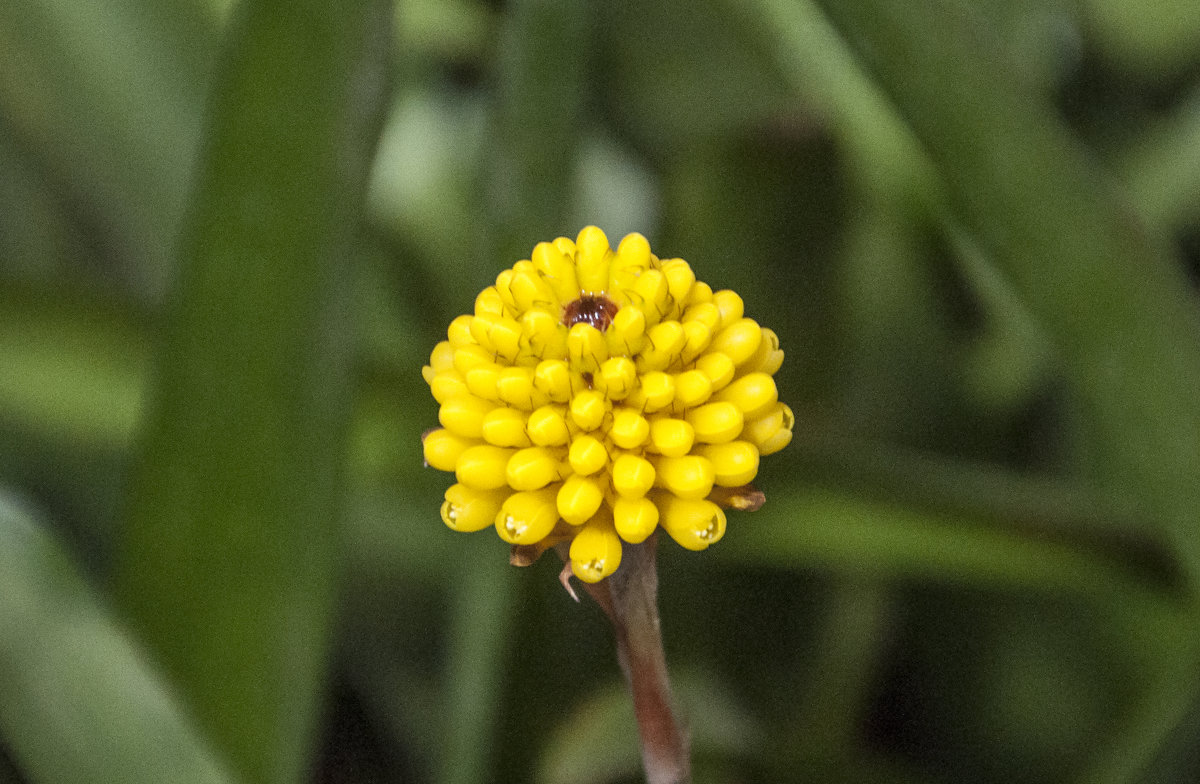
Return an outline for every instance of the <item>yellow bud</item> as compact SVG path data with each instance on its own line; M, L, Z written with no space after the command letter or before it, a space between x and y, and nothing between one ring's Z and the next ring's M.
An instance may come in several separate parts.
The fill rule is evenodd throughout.
M648 242L641 235L631 234L622 240L610 262L609 279L607 287L610 296L614 298L618 305L625 304L625 291L633 286L641 275L651 267L651 256Z
M612 574L620 565L622 548L620 540L611 523L603 519L596 519L587 524L573 539L569 551L573 572L580 579L588 583L595 583Z
M576 251L576 247L574 241L566 237L557 237L552 244L561 253L568 257L573 259Z
M471 368L465 373L465 384L469 392L476 397L492 401L498 400L499 396L497 388L497 383L503 369L495 363L484 363Z
M696 361L696 368L705 374L710 379L714 391L721 389L733 380L735 372L734 362L725 354L718 352L710 352L699 357Z
M720 326L726 327L741 319L744 315L744 304L742 298L732 290L722 290L713 294L712 302L718 309L720 313Z
M539 360L560 359L566 356L566 332L558 318L546 310L534 309L522 314L520 323L521 329L518 354L520 357Z
M453 344L449 340L439 342L435 347L431 353L429 363L435 372L439 372L447 370L453 367L455 348Z
M716 332L721 325L721 315L717 306L710 301L689 306L682 315L681 321L685 323L698 322L709 328L710 332Z
M483 417L496 406L492 403L474 396L466 395L451 398L441 405L439 412L439 421L443 426L458 435L467 438L481 438Z
M685 417L695 430L695 434L697 442L713 444L728 442L737 437L741 431L744 423L744 418L740 409L735 405L727 401L722 401L707 404L685 413Z
M423 439L423 450L425 463L434 468L444 471L453 471L460 457L466 449L474 445L475 441L458 436L446 429L437 429L425 435Z
M651 433L651 427L647 420L634 409L622 408L614 411L613 421L609 434L614 444L623 449L633 449L643 444Z
M612 472L612 478L613 486L617 493L627 498L638 498L644 496L653 485L655 480L655 470L652 464L645 459L631 454L624 454L617 458L613 465Z
M503 318L493 322L488 334L488 338L496 353L501 357L510 362L514 361L520 351L520 340L522 333L522 327L513 318Z
M630 407L638 408L647 413L652 413L667 407L672 403L675 397L675 383L673 377L660 371L653 371L642 376L641 387L628 397L627 402Z
M462 484L454 484L445 493L445 500L441 508L441 516L445 524L453 530L463 532L474 532L492 525L505 499L508 495L507 491L486 491L474 490Z
M646 371L662 370L679 361L680 354L686 342L686 337L682 325L676 321L666 321L654 325L647 332L648 344L637 359L639 370Z
M495 286L490 286L482 291L476 298L475 307L475 316L482 316L489 315L499 317L504 315L504 304L500 295Z
M716 394L716 400L731 402L742 410L745 419L752 419L770 411L778 399L776 384L771 376L764 373L752 373L738 379Z
M764 352L761 361L754 364L748 363L748 368L753 371L762 372L773 376L781 366L785 355L783 350L779 348L779 338L772 330L765 328L762 330L763 344L768 350Z
M473 489L482 490L496 490L506 485L506 466L515 450L485 444L470 447L461 454L455 467L456 479L461 483Z
M660 270L648 269L639 276L625 292L632 304L640 305L647 318L647 323L652 324L659 322L669 312L671 303L668 283L665 276Z
M552 406L548 405L539 408L530 414L527 424L527 433L534 444L541 446L561 446L568 443L570 436L565 417L565 409L560 406Z
M594 226L589 226L582 229L576 240L576 272L581 292L587 294L598 294L604 292L609 278L609 264L612 253L607 237L602 230Z
M523 491L537 490L560 478L558 461L548 449L541 447L529 447L516 452L506 464L506 477L508 485L516 490Z
M581 322L573 325L568 332L567 339L568 355L572 369L581 372L594 373L598 371L602 362L608 358L608 351L603 334L597 329L589 324Z
M712 383L708 376L698 370L690 370L675 376L675 400L686 408L695 407L708 400L712 393Z
M702 281L696 281L692 287L686 304L691 305L699 303L710 302L713 300L713 293L711 287Z
M491 411L485 416L482 426L482 436L488 443L503 447L527 447L531 444L526 431L526 422L525 417L520 411L505 407L500 407Z
M571 399L572 390L571 373L566 361L557 359L543 361L536 366L534 381L536 388L543 392L551 401L564 403Z
M542 242L535 247L531 256L534 267L541 272L546 283L555 294L561 304L579 297L579 288L573 263L561 250L550 243Z
M554 528L559 519L556 504L557 488L546 488L538 491L513 493L503 504L495 519L495 526L500 538L511 544L533 544L545 538Z
M649 267L651 263L651 253L649 243L643 235L637 232L626 235L620 242L617 249L617 256L623 268L635 267L644 269Z
M661 267L663 273L667 280L669 293L678 307L682 308L688 300L691 290L696 281L694 273L688 263L682 259L675 258L663 261Z
M687 455L680 457L663 457L656 462L657 481L660 485L681 498L692 499L702 499L711 492L715 478L714 466L707 458L697 455Z
M759 465L759 452L756 446L746 441L735 441L724 444L705 446L700 450L700 454L707 458L712 464L715 475L714 484L724 487L735 487L750 483L757 474Z
M622 356L609 358L602 363L595 380L597 387L612 400L622 400L633 391L637 384L637 370L635 364L631 359Z
M752 357L759 348L762 342L762 329L753 319L743 318L721 329L714 337L709 350L722 352L729 356L735 366L740 366Z
M489 352L494 352L494 348L491 342L488 334L491 327L498 318L491 315L475 316L469 325L469 331L474 342L484 347Z
M613 515L615 528L619 536L628 543L635 544L644 541L657 527L659 516L658 507L647 497L632 498L618 497L613 504Z
M650 437L654 450L668 457L679 457L687 454L692 448L695 437L695 432L692 425L686 421L672 418L657 418L650 424Z
M519 311L526 311L537 308L546 310L555 308L560 304L549 287L541 277L532 270L528 270L516 273L510 284L510 289Z
M586 476L599 471L608 462L608 453L603 443L591 435L582 435L575 438L569 450L568 459L571 467L577 474Z
M456 348L454 359L454 368L465 377L467 372L474 367L493 363L493 356L490 352L477 344L471 344Z
M772 438L766 440L760 447L760 453L763 455L769 455L779 451L788 445L792 441L793 433L790 428L780 429Z
M772 331L760 329L760 340L756 349L745 361L739 364L739 374L756 371L771 365L775 358L775 354L778 350L778 339ZM778 360L782 360L781 352Z
M688 549L701 551L722 537L726 528L726 518L724 512L715 504L706 500L687 500L665 493L656 497L660 513L660 524L676 542Z
M705 324L695 321L682 323L685 336L685 341L680 358L683 363L690 363L708 348L712 337L712 332Z
M515 273L514 269L510 268L502 271L498 274L495 283L495 287L506 309L513 312L517 312L516 304L510 289L510 285Z
M471 334L470 327L475 317L468 315L460 315L451 321L447 331L448 341L451 345L457 348L475 343L473 336Z
M575 475L569 477L559 490L556 499L558 515L572 525L581 525L593 517L599 509L603 500L603 491L599 483L594 479Z
M794 423L794 416L790 408L782 403L777 403L769 409L755 418L746 422L741 437L758 447L762 455L771 454L789 443ZM768 452L768 446L775 447ZM787 436L780 436L785 432Z
M515 263L512 268L513 274L514 277L522 274L526 275L531 274L538 275L536 268L529 259L523 259Z
M628 305L619 309L608 329L604 334L610 355L632 357L640 353L646 342L645 332L646 328L646 320L645 315L639 307Z
M545 396L535 388L532 369L525 367L506 367L500 373L496 381L496 391L500 400L512 406L526 410L533 408L545 402Z
M456 371L452 369L436 373L433 378L428 381L434 398L440 404L444 403L452 397L468 395L469 391L462 376Z
M571 419L582 431L593 431L600 427L608 408L607 401L601 392L594 390L585 390L576 395L570 400L569 410Z

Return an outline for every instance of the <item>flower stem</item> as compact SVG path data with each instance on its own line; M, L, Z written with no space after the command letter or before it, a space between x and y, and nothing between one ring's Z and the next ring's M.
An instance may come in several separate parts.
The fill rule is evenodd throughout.
M619 660L633 699L647 784L688 784L691 780L687 738L681 730L672 711L668 678L657 607L656 534L639 545L625 545L621 566L612 576L596 584L585 584L585 588L607 614L614 628Z

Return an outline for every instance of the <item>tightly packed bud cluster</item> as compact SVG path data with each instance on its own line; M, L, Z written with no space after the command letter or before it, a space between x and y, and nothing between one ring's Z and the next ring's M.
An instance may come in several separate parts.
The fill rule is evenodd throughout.
M618 569L623 543L640 543L660 527L685 548L701 550L722 537L727 523L723 506L756 476L760 457L782 449L792 438L793 415L779 399L773 376L784 358L776 334L744 316L742 299L731 290L713 292L682 259L658 260L641 234L626 235L614 252L602 230L587 226L576 238L539 243L530 257L503 271L476 299L473 315L458 316L449 326L447 339L435 347L423 374L438 404L441 427L424 436L424 452L427 465L455 473L457 482L446 491L441 517L452 530L474 531L493 526L506 543L540 549L568 541L573 573L586 582L597 582Z

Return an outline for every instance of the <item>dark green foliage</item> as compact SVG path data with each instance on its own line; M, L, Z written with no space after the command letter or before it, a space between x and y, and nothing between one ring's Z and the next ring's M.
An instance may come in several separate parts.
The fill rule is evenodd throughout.
M562 0L271 1L9 0L0 4L0 781L383 782L601 784L639 780L631 719L602 613L564 595L554 554L520 572L495 536L450 533L436 515L448 477L421 468L420 434L438 414L419 371L449 320L534 243L596 222L614 239L641 230L659 255L683 255L705 281L742 292L750 315L776 330L788 354L778 386L797 414L796 442L763 465L764 508L730 516L727 538L701 555L665 543L660 554L664 635L701 782L1192 782L1200 775L1200 337L1195 292L1200 205L1200 6L1190 0L973 3L960 0L666 0L656 3Z

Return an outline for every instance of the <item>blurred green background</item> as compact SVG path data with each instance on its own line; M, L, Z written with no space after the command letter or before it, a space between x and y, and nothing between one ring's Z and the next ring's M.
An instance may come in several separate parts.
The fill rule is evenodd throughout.
M6 0L0 4L0 782L379 782L597 784L640 781L632 716L602 613L563 594L553 557L518 571L498 538L450 533L436 513L449 477L421 468L420 435L437 417L419 370L450 320L537 242L598 223L613 240L640 230L659 255L686 257L703 280L742 293L749 314L778 333L788 354L778 385L797 415L796 442L762 467L763 510L732 515L726 539L700 555L666 543L660 552L663 626L678 697L692 736L696 782L1191 782L1200 778L1200 233L1200 5L1191 0L661 0L655 3L602 0Z

